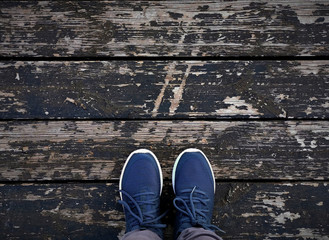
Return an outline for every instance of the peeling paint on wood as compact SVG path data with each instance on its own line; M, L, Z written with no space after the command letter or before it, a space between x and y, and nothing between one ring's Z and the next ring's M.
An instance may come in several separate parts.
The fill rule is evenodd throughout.
M329 231L326 222L329 216L329 210L328 206L329 202L328 185L326 182L320 183L315 186L311 183L306 182L302 183L243 183L217 184L217 189L216 198L220 200L215 206L216 212L214 222L227 232L223 235L224 239L324 239L328 239ZM229 194L232 190L238 189L233 196ZM316 204L320 201L324 201L323 207ZM312 209L312 214L308 209Z
M327 56L329 51L329 39L328 35L329 25L329 6L327 0L307 1L301 0L279 1L196 1L85 1L0 1L0 37L0 56L41 56L46 57L89 56L311 56Z
M0 182L0 239L117 239L124 234L124 217L118 201L118 177L128 154L138 148L147 148L155 152L161 162L165 183L162 199L162 209L172 208L173 193L169 184L174 160L181 151L189 147L201 148L211 160L217 182L213 222L226 231L223 239L317 239L328 240L329 232L325 219L329 219L328 197L329 121L310 121L329 118L329 61L317 57L329 54L329 5L327 0L305 1L301 0L279 1L126 1L28 1L0 1L0 57L28 57L34 61L0 61ZM317 56L315 61L230 61L150 61L81 61L65 57L119 57L123 56L153 56L160 60L165 56L186 57L250 57L257 60L262 56L276 57ZM165 232L165 239L172 239L173 215L172 210L164 220L169 225ZM244 118L280 118L286 121L249 121ZM55 180L77 180L82 182L60 184ZM201 121L205 119L234 119L239 121ZM54 58L49 61L37 61L34 57ZM28 121L5 121L10 119L25 119ZM220 183L222 179L240 181ZM52 61L57 57L63 57L64 61ZM88 180L102 180L94 184ZM49 180L49 184L36 183ZM16 181L31 181L22 184Z
M65 61L61 62L49 61L21 62L0 62L0 76L2 80L0 84L0 119L19 119L87 118L135 118L262 118L329 118L329 61L108 61ZM18 73L21 80L15 79Z
M60 184L38 185L31 184L29 185L8 185L0 186L0 239L15 239L19 238L32 239L115 239L125 225L124 218L120 205L115 202L118 200L116 185L94 184Z
M124 217L121 206L115 202L119 199L118 184L112 183L108 184L100 183L70 184L58 184L0 185L0 238L5 239L30 238L37 239L69 238L74 239L114 239L123 234L125 227ZM216 190L213 223L227 232L220 235L225 239L251 239L280 239L285 238L298 239L326 239L329 233L324 220L329 218L328 204L329 204L328 186L326 182L314 186L308 182L287 184L281 183L217 183ZM173 193L169 184L165 182L162 208L172 210ZM165 239L172 239L172 225L174 215L171 210L164 220L168 226L165 231ZM316 205L320 200L323 205Z
M178 154L183 150L189 147L196 147L202 149L212 162L216 178L221 179L309 179L328 180L329 132L329 123L325 121L269 121L263 122L223 121L219 122L207 121L116 121L112 122L96 121L22 121L14 122L0 122L0 180L69 180L118 179L123 164L130 152L139 148L148 148L155 152L161 163L165 178L170 178L173 163Z

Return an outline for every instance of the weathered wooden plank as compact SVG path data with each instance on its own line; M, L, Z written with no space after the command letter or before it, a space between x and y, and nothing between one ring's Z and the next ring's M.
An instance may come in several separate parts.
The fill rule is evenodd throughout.
M329 50L329 5L327 0L307 1L302 0L276 1L257 1L253 0L239 1L148 1L29 1L0 1L0 56L41 56L45 57L70 56L221 56L280 56L285 55L294 56L299 55L303 56L316 55L328 56Z
M22 185L0 185L0 233L1 239L115 239L124 227L124 217L121 211L121 206L115 202L119 199L116 192L117 184L56 184L42 185L24 184Z
M323 183L303 183L278 183L274 184L258 183L253 184L247 183L217 184L216 202L215 209L215 223L227 232L223 235L224 239L320 239L327 240L329 235L329 229L325 219L329 218L329 187L327 182Z
M0 119L24 119L37 118L41 119L56 118L155 118L254 118L329 118L329 61L116 61L52 62L42 61L30 62L0 62Z
M92 121L44 121L30 122L20 121L18 122L0 122L0 180L87 180L98 179L103 180L118 179L124 162L131 151L141 148L147 148L153 150L160 160L165 178L170 178L174 160L181 151L189 147L196 147L201 149L207 154L213 165L216 179L308 179L327 180L329 175L328 163L329 151L329 121L269 121L263 122L223 121L219 122L207 121L116 121L112 122Z
M0 185L0 233L1 239L92 239L116 239L124 233L124 217L121 206L116 203L119 197L117 190L117 184L99 184L89 183L87 184L46 184ZM235 183L218 183L216 192L213 222L227 232L221 236L228 239L327 239L329 232L326 221L329 217L329 190L328 183L311 183L307 182L297 183ZM166 185L163 194L163 209L173 209L171 204L173 197L171 186ZM165 232L166 239L171 239L173 226L173 214L171 210L164 222L169 225Z

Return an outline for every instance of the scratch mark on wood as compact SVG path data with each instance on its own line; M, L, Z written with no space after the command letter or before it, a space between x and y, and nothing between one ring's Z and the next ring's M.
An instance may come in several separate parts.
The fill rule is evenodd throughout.
M171 99L171 105L169 109L169 113L170 115L174 115L175 112L178 107L183 95L183 93L186 83L186 81L190 72L191 68L191 64L188 64L187 68L184 75L180 85L178 88L174 88L173 93L174 91L174 97L175 98Z
M84 109L86 110L86 108L84 104L83 103L79 103L75 100L71 98L67 97L64 101L64 102L68 102L72 103L77 106L79 106Z
M290 118L327 118L329 114L329 101L328 77L329 61L316 61L316 65L311 61L271 61L264 63L260 61L177 61L175 67L170 67L171 61L150 61L112 61L108 63L104 61L57 61L9 62L1 64L0 71L0 101L2 105L0 112L0 118L5 119L26 118L39 119L92 118L96 119L107 118L155 118L160 115L165 118L171 118L176 115L192 118L200 117L205 118L250 118L250 114L258 114L251 117L268 118L285 118L288 112ZM183 90L181 99L178 103L181 82L189 64L193 64ZM18 71L21 81L12 81ZM308 71L308 75L302 74L302 70ZM173 88L176 93L174 97ZM43 114L47 110L48 114Z
M168 86L170 81L173 79L172 74L173 76L173 72L177 63L178 62L174 61L170 63L169 64L167 68L167 74L164 80L164 84L160 91L160 92L157 98L154 103L154 107L152 111L152 115L153 117L157 116L160 105L164 96L165 91L167 87Z

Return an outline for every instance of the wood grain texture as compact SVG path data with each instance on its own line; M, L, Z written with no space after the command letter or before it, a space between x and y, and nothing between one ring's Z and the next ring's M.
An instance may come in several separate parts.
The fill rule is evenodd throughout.
M130 152L139 148L147 148L153 150L160 160L165 178L170 180L173 164L175 159L181 151L189 147L196 147L201 149L206 153L213 165L216 179L311 179L328 180L329 134L329 121L269 121L263 122L223 121L219 122L205 121L116 121L112 122L92 121L46 121L30 122L20 121L18 122L0 122L0 179L9 181L20 180L28 181L37 180L115 180L119 177L123 164Z
M217 184L216 198L214 223L225 230L227 234L223 234L224 239L318 239L327 240L329 235L329 229L325 219L329 218L329 188L327 182L321 183L279 183L275 184L257 183L245 183Z
M301 0L279 1L257 1L253 0L239 1L138 1L29 1L0 1L0 56L34 56L50 57L83 56L87 57L94 56L288 56L328 56L329 50L329 5L327 0L307 1Z
M117 191L118 185L111 183L105 184L101 183L75 184L49 184L0 185L0 238L5 239L65 239L116 239L124 234L125 224L121 206L115 202L120 198ZM221 236L226 239L327 239L329 231L324 220L329 218L329 205L328 183L310 183L306 182L296 183L233 183L217 183L214 212L213 223L227 232ZM162 199L164 203L162 208L171 210L164 221L168 226L165 232L166 239L171 239L173 228L172 224L174 216L172 204L173 194L170 186L166 183Z
M96 119L113 118L117 119L128 118L162 118L171 119L178 118L286 118L329 118L329 61L85 61L79 62L71 61L55 62L44 61L28 62L15 61L17 62L0 62L0 119L16 119L91 118Z

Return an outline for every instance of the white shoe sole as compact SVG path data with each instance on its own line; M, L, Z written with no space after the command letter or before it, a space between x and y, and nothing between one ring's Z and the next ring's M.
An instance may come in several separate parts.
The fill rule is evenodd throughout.
M181 157L184 153L189 152L198 152L202 154L205 158L206 159L209 166L211 170L212 175L214 183L214 194L216 189L216 184L213 170L209 160L208 159L204 153L200 150L196 148L189 148L180 153L176 160L174 164L172 175L172 183L174 192L175 194L175 179L176 169L180 160Z
M133 155L133 154L138 153L146 153L151 154L154 159L155 159L159 170L160 180L160 193L159 193L161 196L163 185L163 181L162 170L159 162L157 158L153 152L149 150L145 149L140 149L133 151L128 157L125 163L121 172L119 184L119 190L122 190L122 180L124 173L126 167L128 163ZM123 200L121 191L120 194L120 199Z

